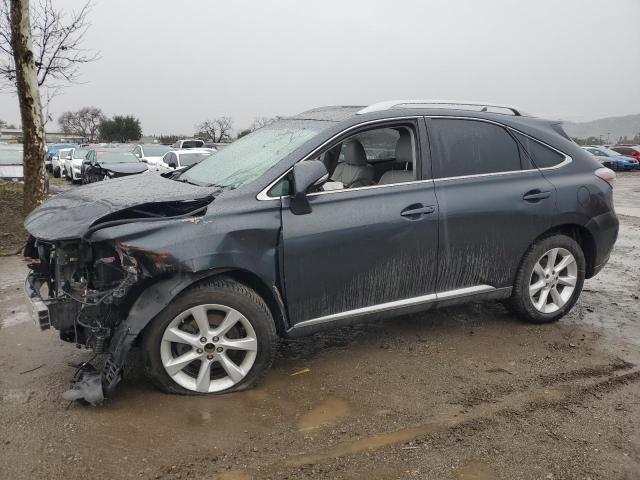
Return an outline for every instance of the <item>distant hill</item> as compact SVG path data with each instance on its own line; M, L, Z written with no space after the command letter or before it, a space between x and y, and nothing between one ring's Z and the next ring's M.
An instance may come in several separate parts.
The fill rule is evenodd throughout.
M640 132L640 114L635 114L626 116L610 117L604 118L587 122L564 122L563 127L569 136L581 138L594 137L602 135L605 140L610 132L610 141L615 142L620 137L626 136L631 139Z

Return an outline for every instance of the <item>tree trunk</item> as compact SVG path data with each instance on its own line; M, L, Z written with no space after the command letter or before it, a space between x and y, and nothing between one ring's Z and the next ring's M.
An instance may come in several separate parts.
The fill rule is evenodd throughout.
M23 135L24 200L23 209L25 216L45 200L47 191L47 183L44 171L45 142L44 125L36 68L33 55L29 14L29 0L10 0L11 12L10 10L12 47L16 70L16 80L18 97L20 106Z

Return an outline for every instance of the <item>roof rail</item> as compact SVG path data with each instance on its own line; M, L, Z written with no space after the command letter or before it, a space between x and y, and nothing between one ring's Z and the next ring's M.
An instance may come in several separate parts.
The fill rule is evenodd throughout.
M414 100L393 100L376 103L359 110L356 114L364 114L374 112L388 110L398 106L407 105L418 105L431 106L435 108L445 108L448 106L458 106L481 107L480 111L486 111L490 108L496 108L508 110L513 116L525 116L524 112L518 108L510 106L492 104L487 102L471 101L468 102L464 101L432 100L412 99Z

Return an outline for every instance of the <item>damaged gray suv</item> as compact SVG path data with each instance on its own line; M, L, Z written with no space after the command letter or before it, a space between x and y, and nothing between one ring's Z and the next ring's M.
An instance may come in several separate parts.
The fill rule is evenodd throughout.
M388 317L466 302L498 299L527 322L544 323L558 320L570 310L580 295L584 279L594 276L606 263L619 231L612 201L612 185L615 175L569 139L558 123L530 117L512 107L412 100L380 103L369 107L321 107L263 127L194 166L178 172L134 176L80 187L51 198L28 217L25 224L30 236L24 255L32 259L25 288L37 326L57 329L63 340L92 349L107 358L100 370L85 368L77 395L93 401L111 393L121 378L128 351L136 344L142 349L149 378L163 391L184 394L223 393L252 387L272 364L278 337L305 335L344 323Z

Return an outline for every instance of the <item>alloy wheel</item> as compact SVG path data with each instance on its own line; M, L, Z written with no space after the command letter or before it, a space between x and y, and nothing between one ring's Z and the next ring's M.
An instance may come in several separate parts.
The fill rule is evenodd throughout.
M256 359L258 346L257 336L249 320L241 313L233 308L218 304L206 304L192 307L179 314L167 326L162 337L160 354L162 363L167 374L178 384L187 390L204 393L212 393L228 389L243 380L250 371Z
M553 248L542 255L534 265L529 284L529 295L534 306L539 312L547 314L554 313L564 306L571 298L575 290L578 270L576 259L571 252L563 248Z

